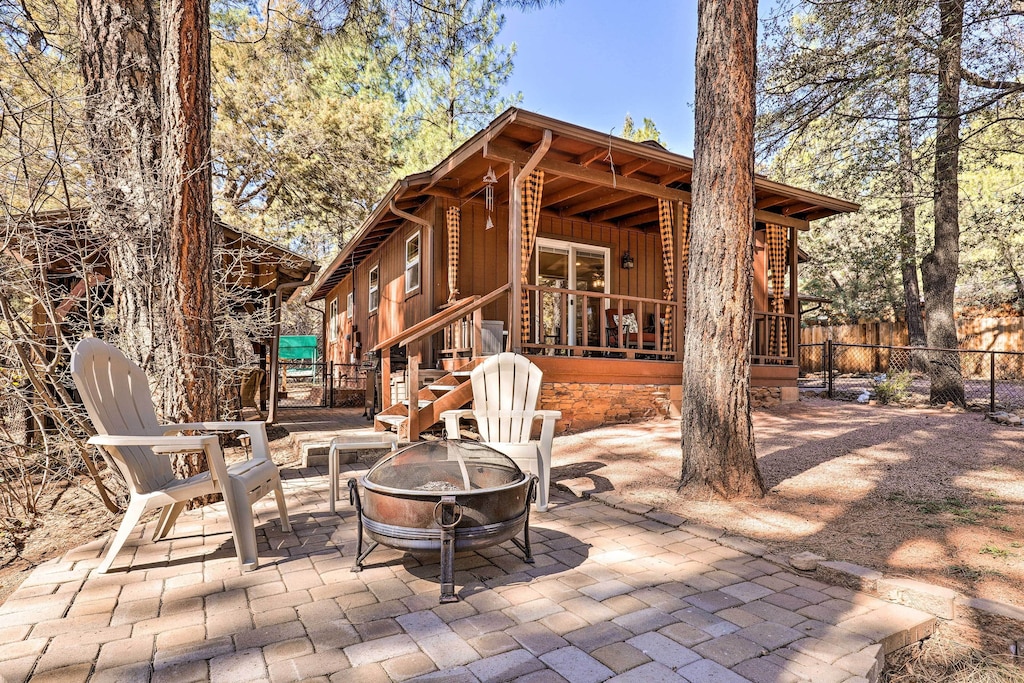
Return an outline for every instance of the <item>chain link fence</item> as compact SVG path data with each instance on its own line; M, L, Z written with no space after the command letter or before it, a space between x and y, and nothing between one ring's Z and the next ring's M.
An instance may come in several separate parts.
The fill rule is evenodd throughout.
M830 398L841 400L876 400L883 403L938 404L951 403L972 409L991 411L1024 409L1024 353L1019 352L835 343L827 341L819 344L800 345L800 388L821 389Z
M358 364L343 364L305 361L283 361L279 361L278 378L279 393L278 408L303 408L361 406L364 399L366 370Z

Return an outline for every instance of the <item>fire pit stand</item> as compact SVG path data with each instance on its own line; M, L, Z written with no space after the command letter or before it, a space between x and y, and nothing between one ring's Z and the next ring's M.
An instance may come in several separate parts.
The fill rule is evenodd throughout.
M360 481L349 479L349 502L355 507L358 517L356 559L352 571L361 571L367 558L380 544L410 552L440 552L440 603L457 601L454 578L454 554L459 551L480 549L511 540L522 552L527 563L533 563L529 534L529 508L536 495L537 478L524 473L503 454L473 442L442 441L415 444L383 458ZM365 491L360 495L359 483ZM516 537L521 529L522 540Z

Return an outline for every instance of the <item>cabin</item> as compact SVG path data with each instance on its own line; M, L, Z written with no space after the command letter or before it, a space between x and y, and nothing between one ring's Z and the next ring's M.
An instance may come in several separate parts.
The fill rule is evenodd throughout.
M31 324L36 338L43 341L47 354L55 353L60 346L55 341L62 335L80 336L88 317L95 330L103 327L103 312L113 301L109 282L111 273L107 258L107 243L88 227L89 209L54 210L16 217L8 224L8 241L3 252L30 266L46 283L44 295L53 305L49 311L38 301L32 303ZM312 260L283 248L255 235L238 230L215 217L214 224L220 247L218 255L226 275L232 309L239 313L254 314L269 320L279 321L282 296L310 283L318 268ZM253 351L260 359L261 385L254 390L261 408L266 411L268 398L272 401L270 412L273 417L276 388L279 325L267 325L267 336L252 336Z
M397 182L311 288L311 300L325 300L325 359L342 365L375 358L385 379L378 425L397 425L414 436L436 422L441 411L468 403L472 396L465 377L481 356L506 349L527 355L545 372L541 406L563 411L562 428L575 430L669 411L681 396L692 161L653 142L637 143L516 108L504 112L434 168ZM791 401L797 398L797 357L799 236L814 220L860 208L856 204L760 178L755 183L754 317L751 338L751 384Z

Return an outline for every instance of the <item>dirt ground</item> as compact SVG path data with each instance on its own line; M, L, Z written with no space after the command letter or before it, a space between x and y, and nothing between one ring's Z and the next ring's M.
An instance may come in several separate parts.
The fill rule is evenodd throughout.
M810 399L753 413L758 461L770 494L761 500L734 502L685 501L676 494L681 465L679 422L666 420L603 428L556 440L552 480L590 486L597 491L613 490L628 499L759 540L782 554L810 550L829 559L842 560L878 569L890 575L910 577L953 588L961 593L1024 606L1024 430L988 422L982 414L936 409L909 409Z
M662 420L604 428L556 439L553 480L563 483L577 478L596 491L612 490L628 498L763 541L777 551L788 553L802 550L948 586L966 594L1024 605L1024 430L985 422L983 415L931 409L901 409L812 399L755 413L755 431L760 467L771 493L762 500L726 503L683 500L675 492L681 466L678 421ZM106 512L87 481L82 488L68 488L50 506L18 555L0 546L0 603L19 585L36 564L115 530L119 517ZM272 435L278 464L298 465L279 429Z

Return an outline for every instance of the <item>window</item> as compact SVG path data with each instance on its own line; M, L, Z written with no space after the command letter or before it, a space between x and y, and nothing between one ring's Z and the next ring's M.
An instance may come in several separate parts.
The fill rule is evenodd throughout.
M369 270L368 299L368 311L373 312L378 309L379 301L379 264Z
M354 292L350 291L347 295L346 310L347 319L350 321L352 320L354 312Z
M338 299L336 298L330 301L329 310L329 338L331 342L335 342L338 340L339 332L338 307Z
M405 259L405 292L408 293L413 291L419 289L421 280L420 253L420 233L416 232L406 240Z

